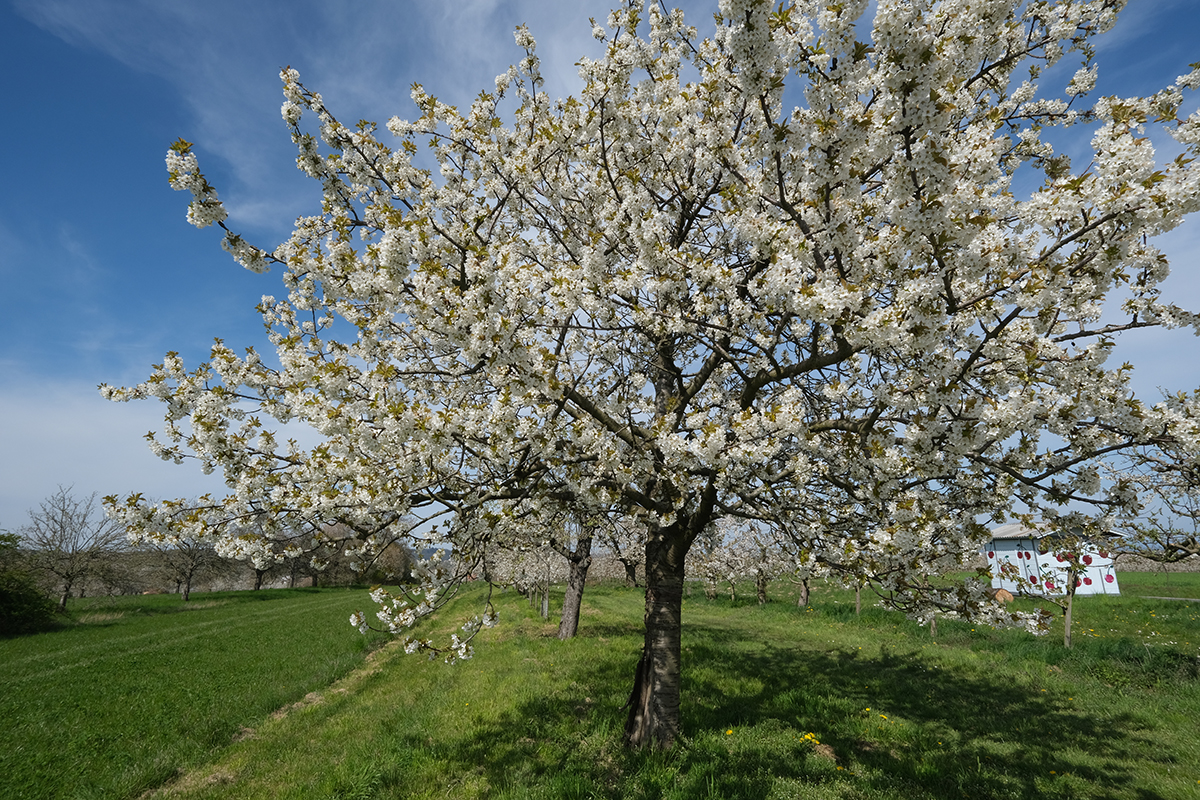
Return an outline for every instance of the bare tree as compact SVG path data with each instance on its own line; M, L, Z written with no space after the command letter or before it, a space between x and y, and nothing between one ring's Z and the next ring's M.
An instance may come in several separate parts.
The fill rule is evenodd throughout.
M97 505L95 492L82 500L72 494L72 487L59 487L55 493L40 503L39 509L29 511L30 523L18 531L31 549L31 564L56 584L60 610L65 608L67 600L84 579L99 573L106 559L125 547L126 542L124 526L104 515Z
M179 537L175 540L161 542L149 541L149 545L157 555L160 569L175 585L175 592L180 593L184 602L189 600L193 583L216 569L220 565L222 560L216 552L212 542L198 537Z

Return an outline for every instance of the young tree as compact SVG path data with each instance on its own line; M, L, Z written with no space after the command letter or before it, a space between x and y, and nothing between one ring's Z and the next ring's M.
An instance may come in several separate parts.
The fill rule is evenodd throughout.
M170 579L175 583L176 592L181 594L183 602L189 601L193 582L202 577L219 564L219 558L212 543L192 537L178 537L169 545L159 545L154 548L158 553L162 566Z
M170 582L174 583L176 593L180 593L184 602L189 600L193 582L203 576L216 570L222 561L215 548L216 538L192 527L178 526L161 535L153 536L139 530L131 531L129 538L134 545L143 547L155 557L157 569ZM197 501L180 500L163 502L164 510L176 505L179 514L186 514L197 505Z
M126 529L119 521L106 517L96 504L96 493L81 499L72 495L72 487L60 487L55 493L40 503L38 510L29 511L30 522L18 531L30 550L30 564L57 584L60 610L64 610L73 590L79 589L87 578L98 575L107 559L126 546Z
M731 520L724 520L717 525L723 532L723 542L718 550L726 564L726 569L733 594L733 583L736 578L749 578L754 583L758 604L766 604L769 583L789 571L792 564L783 542L774 529L760 524L731 524Z
M487 580L494 585L510 585L527 599L531 607L537 607L542 618L548 619L550 586L569 577L568 565L547 540L533 545L511 545L489 548L487 555L481 560Z
M228 230L222 245L252 271L280 266L287 298L265 298L259 308L278 362L215 344L209 361L190 370L172 353L136 388L102 390L114 400L157 397L167 403L166 433L152 445L165 458L222 470L232 493L206 513L205 526L229 537L240 519L276 514L343 523L376 543L408 535L401 518L425 519L454 550L458 576L471 572L489 542L522 542L524 524L550 506L593 516L629 512L645 527L645 641L631 691L625 737L634 746L669 746L679 734L680 630L685 558L697 537L723 515L794 530L828 567L892 594L989 622L1031 621L991 603L980 580L953 590L928 586L922 577L967 562L986 533L975 519L1075 500L1115 514L1134 500L1099 480L1096 456L1171 440L1193 455L1200 440L1194 398L1150 407L1131 396L1128 368L1104 366L1115 337L1136 327L1194 325L1196 317L1158 298L1169 265L1152 241L1198 207L1197 171L1187 158L1159 165L1153 136L1194 157L1200 142L1200 117L1178 118L1184 91L1200 85L1199 69L1151 97L1084 99L1095 81L1091 39L1114 23L1119 0L880 1L868 42L856 24L868 3L803 1L777 10L765 0L722 0L714 34L702 39L678 13L633 0L593 29L605 55L580 61L581 93L558 102L545 95L533 37L522 27L515 37L526 56L462 113L414 87L418 119L387 122L399 145L390 149L369 122L345 127L291 69L284 69L284 117L299 151L298 165L323 186L323 205L274 250L262 250ZM405 632L447 596L456 575L441 567L415 570L424 585L408 597L374 591L383 625L408 637L406 647L468 656L472 633L441 646ZM226 212L183 140L167 154L172 186L192 192L191 222L225 227ZM1047 132L1087 124L1094 151L1081 170L1054 149ZM154 531L172 520L136 498L110 507L125 524ZM277 440L267 420L311 424L326 440L309 451ZM1038 82L1039 70L1074 52L1081 64L1060 98ZM1127 292L1123 321L1097 322L1106 297Z
M604 518L599 530L601 544L616 561L624 568L626 585L630 587L638 587L638 568L642 563L644 555L644 526L626 514L613 514Z
M731 602L736 600L736 578L720 529L716 526L710 526L699 535L689 549L685 569L688 574L699 577L703 584L706 597L711 600L717 597L722 583L728 582Z

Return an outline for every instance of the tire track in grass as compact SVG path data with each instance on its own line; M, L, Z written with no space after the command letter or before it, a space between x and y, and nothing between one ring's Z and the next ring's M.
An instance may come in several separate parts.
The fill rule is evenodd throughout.
M172 647L184 642L256 624L264 617L286 618L339 604L345 598L334 596L316 598L303 604L290 605L287 609L266 608L260 611L241 614L232 619L227 618L199 622L189 625L181 632L176 628L165 628L143 633L31 656L3 663L10 675L3 680L3 685L15 685L28 680L43 680L53 675L84 666L90 666L107 659L127 657ZM40 667L24 675L12 676L13 667L32 664L47 659L62 659L65 655L82 650L113 647L119 648L114 652L98 654L92 657L50 667ZM149 637L160 637L160 641L138 648L131 648L127 644ZM221 626L218 631L210 630L217 625Z

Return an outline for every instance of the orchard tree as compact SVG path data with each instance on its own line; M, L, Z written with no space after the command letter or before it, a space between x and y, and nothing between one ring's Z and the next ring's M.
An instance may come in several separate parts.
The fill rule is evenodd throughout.
M150 536L139 530L131 531L129 538L134 545L144 547L155 554L158 567L169 581L173 581L184 602L189 600L193 581L216 570L221 561L215 547L215 538L196 526L183 526L175 525L167 533L157 536ZM164 511L176 505L182 514L195 514L194 508L199 504L194 499L163 502Z
M1129 485L1138 493L1143 510L1137 519L1123 522L1109 531L1101 544L1116 553L1130 555L1161 563L1171 563L1200 560L1200 473L1195 460L1176 452L1146 452L1136 451L1125 455L1118 463L1110 464L1108 479Z
M530 607L537 607L543 619L549 618L549 597L551 585L568 578L567 564L556 550L547 541L535 546L519 546L503 545L492 547L481 561L484 573L490 584L497 586L511 586L529 601Z
M323 187L323 204L275 249L261 249L228 229L222 245L249 270L280 267L286 297L266 297L259 307L274 354L236 353L218 340L207 362L189 368L173 353L138 387L102 389L113 400L155 397L167 404L165 431L152 442L161 457L222 471L230 493L194 524L230 538L246 518L282 516L349 525L371 548L412 534L411 517L453 548L454 562L413 569L422 584L401 595L375 589L379 621L417 649L463 658L491 610L445 644L408 632L476 563L490 541L519 547L547 511L569 506L585 518L627 513L645 528L645 644L633 677L625 735L631 746L670 746L679 734L681 604L686 556L696 538L723 515L786 529L832 569L911 602L992 623L1039 623L991 603L980 580L953 589L927 585L922 577L966 564L987 534L976 520L1070 502L1109 516L1136 504L1135 493L1100 480L1097 457L1168 442L1192 458L1200 441L1194 398L1147 405L1131 395L1129 366L1105 366L1117 336L1136 327L1196 325L1197 317L1160 300L1168 263L1153 241L1196 209L1200 116L1179 117L1185 91L1200 86L1200 68L1150 97L1086 99L1096 77L1091 40L1114 24L1121 0L880 0L871 33L856 25L868 2L721 0L714 33L703 39L678 12L633 0L592 28L605 53L578 62L583 89L562 101L546 96L532 34L519 27L515 40L526 55L462 112L415 87L416 120L390 119L391 147L373 123L344 126L292 68L283 70L283 116L298 150L297 165ZM226 213L186 141L168 152L171 186L191 192L190 221L226 228ZM172 516L135 498L110 507L122 523L153 532L171 526ZM1092 151L1078 168L1054 148L1051 131L1069 128L1091 137ZM277 437L279 424L308 423L325 439L309 451ZM1074 75L1063 87L1038 77L1065 57ZM1100 310L1114 293L1125 297L1122 320L1101 323ZM1163 164L1154 142L1167 142L1181 157Z
M567 581L557 638L566 639L575 637L577 633L582 602L588 572L592 563L592 547L600 524L598 520L582 518L574 514L566 513L560 517L560 522L550 533L548 544L559 555L567 561Z
M56 492L39 504L39 509L29 511L29 523L18 531L29 551L29 564L56 585L59 611L65 610L67 601L74 591L81 591L87 579L99 576L112 556L126 547L126 529L119 521L107 517L97 505L96 493L84 498L75 497L71 487L60 486Z
M724 581L729 582L731 599L736 601L736 581L748 580L754 584L758 603L767 603L767 590L770 582L795 569L784 540L779 537L776 531L761 524L738 524L729 518L718 522L714 545L704 556L700 567L712 589L710 596L715 596L715 584Z
M626 514L615 513L601 519L602 523L599 530L601 546L607 551L608 555L622 565L625 575L625 584L630 587L638 587L638 568L642 563L645 551L644 526Z

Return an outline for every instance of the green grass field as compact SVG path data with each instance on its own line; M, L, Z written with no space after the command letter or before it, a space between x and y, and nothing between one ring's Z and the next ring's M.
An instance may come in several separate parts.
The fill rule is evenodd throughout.
M500 595L501 626L480 636L475 660L450 667L385 648L363 661L369 646L344 622L351 609L369 605L362 591L276 592L198 596L188 609L171 597L111 601L80 615L84 624L60 632L0 642L0 797L132 797L161 784L151 797L222 798L697 798L1200 798L1200 602L1145 600L1142 595L1200 598L1200 576L1121 573L1123 596L1077 598L1075 648L1063 650L1061 628L1042 638L943 621L936 637L894 613L868 606L856 617L852 593L818 587L809 610L798 610L782 584L766 606L707 599L697 589L684 605L684 743L669 753L628 752L621 746L622 712L641 644L641 593L619 587L588 587L579 639L561 643L520 597ZM437 624L448 628L473 611L470 595Z
M230 743L244 726L253 725L278 708L326 686L363 662L369 643L346 623L350 612L364 603L362 590L277 590L198 594L186 605L175 595L75 600L70 609L79 623L54 632L0 641L0 798L132 798L174 776L178 770L204 762Z

